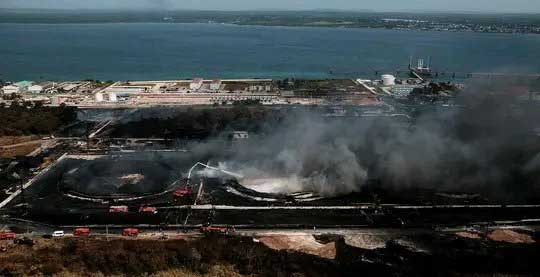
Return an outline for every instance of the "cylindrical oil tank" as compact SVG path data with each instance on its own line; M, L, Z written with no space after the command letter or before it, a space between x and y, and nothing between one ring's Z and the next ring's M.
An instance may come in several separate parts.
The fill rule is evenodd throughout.
M395 79L396 79L393 75L387 74L380 76L382 77L383 85L386 86L390 86L395 85Z

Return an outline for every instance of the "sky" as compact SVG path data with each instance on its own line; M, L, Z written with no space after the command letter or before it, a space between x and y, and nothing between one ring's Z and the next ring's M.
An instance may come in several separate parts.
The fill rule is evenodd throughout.
M39 8L62 9L153 9L176 10L180 9L213 10L302 10L321 9L360 10L387 11L437 11L462 12L466 11L477 12L495 12L540 13L540 0L0 0L0 8Z

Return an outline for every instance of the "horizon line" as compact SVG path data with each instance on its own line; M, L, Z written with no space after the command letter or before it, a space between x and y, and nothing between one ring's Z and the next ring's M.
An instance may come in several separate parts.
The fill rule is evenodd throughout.
M312 9L165 9L149 7L147 8L68 8L6 8L0 7L0 11L47 11L70 12L123 12L178 12L323 12L346 13L400 13L433 14L459 14L482 15L504 14L521 15L540 15L540 11L491 11L469 10L448 10L414 9L392 10L357 9L348 10L344 9L326 9L322 8Z

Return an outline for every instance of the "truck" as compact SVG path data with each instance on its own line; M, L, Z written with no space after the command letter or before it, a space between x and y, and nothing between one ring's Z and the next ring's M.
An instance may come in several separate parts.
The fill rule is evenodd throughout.
M63 237L65 235L63 230L56 230L58 231L54 231L51 236L54 237Z
M88 228L78 228L74 229L73 235L76 236L89 236L90 234L90 229Z
M205 226L201 227L200 231L205 234L227 234L234 233L235 231L234 227L229 227L211 226Z
M122 232L122 236L133 237L137 237L139 233L139 230L135 228L124 228Z
M156 214L157 212L157 208L155 207L146 206L142 206L139 208L139 212L142 213L151 213Z
M128 207L126 206L110 206L109 209L109 213L127 213L128 211Z
M182 198L190 196L194 193L193 192L191 189L187 188L183 189L174 190L173 195L175 198Z
M0 232L0 240L5 240L14 239L16 238L16 234L12 232Z

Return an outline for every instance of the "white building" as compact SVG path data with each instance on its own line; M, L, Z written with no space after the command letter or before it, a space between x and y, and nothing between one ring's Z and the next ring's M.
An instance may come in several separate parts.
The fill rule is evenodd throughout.
M32 84L32 82L28 81L20 81L22 82L18 82L11 85L5 86L2 89L5 94L20 93L26 93L28 90L28 86L29 88Z
M33 85L29 87L28 88L28 92L33 93L41 93L43 91L43 87L39 85Z
M201 89L202 86L204 81L202 78L194 78L190 84L190 89L193 90L197 90Z
M221 87L222 81L220 80L214 80L210 85L210 89L213 90L219 90Z
M108 88L106 88L105 92L110 93L125 94L140 93L144 93L151 89L147 86L112 86Z
M109 100L111 102L116 102L118 101L117 94L113 92L108 94Z
M8 85L3 87L2 90L4 94L14 94L19 93L19 87L15 85Z
M248 139L249 137L249 133L246 131L233 131L230 135L229 137L234 140Z
M397 97L408 97L411 92L416 88L420 88L423 86L415 85L393 85L391 89L391 93L395 95Z
M104 100L103 94L99 92L95 94L95 101L98 102L103 102Z

